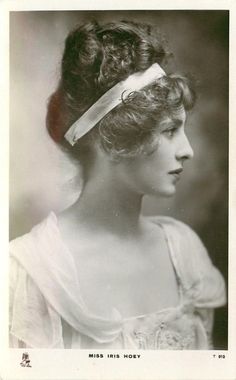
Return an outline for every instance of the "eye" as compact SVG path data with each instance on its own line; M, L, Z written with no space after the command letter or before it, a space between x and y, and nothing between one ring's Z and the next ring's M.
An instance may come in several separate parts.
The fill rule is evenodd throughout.
M171 127L162 132L166 135L168 136L166 137L172 138L174 136L178 129L177 127Z

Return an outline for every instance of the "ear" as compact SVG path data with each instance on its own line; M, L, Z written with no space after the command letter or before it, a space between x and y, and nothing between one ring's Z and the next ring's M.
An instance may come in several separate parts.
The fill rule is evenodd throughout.
M116 153L112 151L112 150L108 152L108 151L104 149L104 148L100 142L96 142L94 145L94 151L97 158L98 159L103 160L112 164L116 164L115 165L120 163L122 159L123 158Z

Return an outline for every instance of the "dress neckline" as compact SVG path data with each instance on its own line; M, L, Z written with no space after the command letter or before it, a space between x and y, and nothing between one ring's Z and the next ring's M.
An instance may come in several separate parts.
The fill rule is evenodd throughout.
M171 240L168 235L168 230L163 222L161 222L162 217L155 216L155 221L152 221L157 224L162 228L167 245L169 256L173 267L177 282L179 298L178 304L174 306L167 307L162 309L147 313L128 317L124 317L117 308L113 308L114 313L115 311L116 316L119 315L119 319L123 322L127 322L156 315L160 315L169 312L177 310L181 308L183 304L183 290L181 284L181 279L178 268L178 264L174 250L174 248L171 243ZM74 263L74 258L70 250L67 246L63 239L61 232L58 225L58 219L56 214L51 210L49 217L54 223L55 228L56 226L56 231L61 244ZM90 315L93 315L101 320L107 320L107 318L99 316L90 311L87 306L80 291L80 296L86 308ZM153 216L149 218L154 219ZM79 278L77 278L79 284Z

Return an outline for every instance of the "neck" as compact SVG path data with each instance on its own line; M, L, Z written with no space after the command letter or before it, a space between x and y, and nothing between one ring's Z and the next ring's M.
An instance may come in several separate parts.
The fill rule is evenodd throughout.
M109 231L117 235L133 234L138 233L140 226L140 218L142 199L142 195L136 193L123 184L118 180L115 171L107 177L109 178L100 175L99 178L93 177L88 181L85 184L79 199L73 206L73 215L82 223L85 228L93 229L97 231Z

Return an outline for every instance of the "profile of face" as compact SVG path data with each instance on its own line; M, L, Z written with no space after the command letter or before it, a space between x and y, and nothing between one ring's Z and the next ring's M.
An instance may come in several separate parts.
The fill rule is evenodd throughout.
M164 197L172 196L176 191L176 184L180 179L183 169L183 165L185 161L193 157L193 151L185 133L186 113L184 107L180 107L179 109L173 112L171 116L165 116L159 123L157 130L157 137L158 141L156 149L150 154L139 156L132 160L125 161L120 163L121 168L120 173L120 178L129 189L142 195L166 196Z

